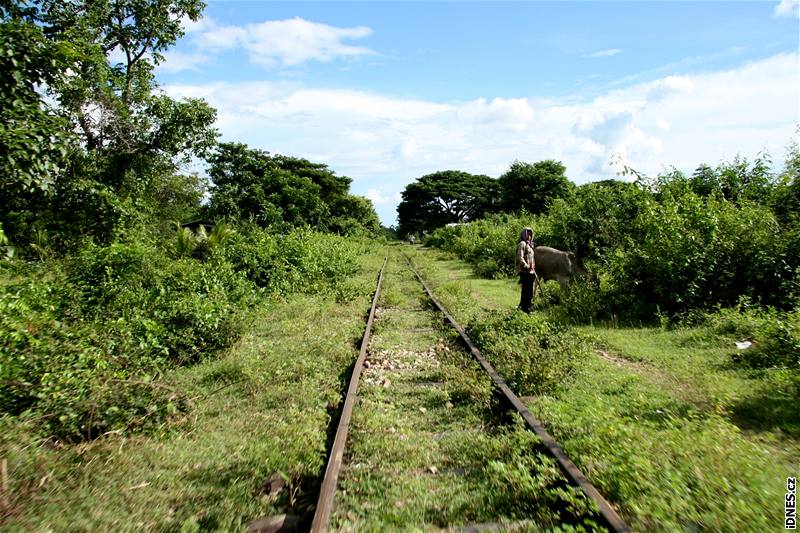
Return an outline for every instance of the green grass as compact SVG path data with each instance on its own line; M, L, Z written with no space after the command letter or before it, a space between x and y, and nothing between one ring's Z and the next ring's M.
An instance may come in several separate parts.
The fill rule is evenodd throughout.
M572 523L593 523L586 499L575 489L566 486L553 460L540 454L537 438L519 423L502 424L489 381L469 355L451 341L453 332L442 328L442 316L432 310L421 287L398 255L392 256L384 281L385 287L351 425L333 521L335 529L349 531L425 530L490 522L513 523L529 530L555 526L565 519Z
M39 439L36 426L8 416L0 418L0 457L7 464L8 491L0 494L0 526L7 531L165 531L240 530L257 517L287 513L310 517L328 442L327 428L345 387L383 253L377 251L363 258L361 271L350 281L351 299L300 295L272 301L253 311L246 335L221 357L170 372L159 382L191 399L189 412L176 414L150 434L110 434L77 446ZM568 330L605 356L589 351L578 370L553 391L527 399L528 406L636 531L776 531L781 526L786 476L796 476L798 445L796 399L787 395L786 376L779 371L746 371L730 366L731 341L703 329L609 328L594 326ZM410 368L384 372L375 366L367 372L356 411L333 524L343 530L421 529L488 521L519 522L525 527L555 526L562 517L550 514L550 504L558 499L575 516L586 518L584 500L560 486L552 462L536 452L536 438L516 424L498 424L488 382L440 328L442 318L431 311L414 279L395 261L389 271L370 362L396 361ZM486 320L490 312L516 307L520 291L514 280L478 280L465 264L423 249L410 252L439 298L464 326ZM276 474L285 480L286 487L271 494L264 484ZM538 301L537 313L547 313L549 299Z
M733 338L715 335L707 328L681 328L673 330L664 330L656 328L618 329L608 328L580 328L591 335L612 354L634 363L626 367L645 376L649 375L677 396L701 409L709 409L725 416L749 435L770 440L784 440L787 444L796 444L800 436L800 422L792 396L788 391L787 372L779 369L754 370L744 369L730 363L737 349Z
M192 407L184 417L175 418L152 434L129 436L111 434L76 447L35 440L34 433L9 417L0 420L0 456L7 460L11 508L6 510L3 528L12 531L50 530L55 531L156 531L243 530L247 523L261 516L286 513L306 516L315 503L317 481L324 466L328 423L341 397L348 371L356 356L355 344L363 332L364 318L383 253L365 257L358 277L362 290L348 303L337 303L330 298L298 295L266 304L254 312L248 334L222 357L169 373L161 382L192 397ZM276 474L285 478L286 487L274 495L263 489L266 481Z
M731 339L717 338L704 329L614 328L572 328L575 336L583 336L598 350L584 361L580 371L555 392L527 400L527 404L599 490L618 508L634 530L777 531L782 521L786 476L797 476L796 403L785 396L781 372L746 372L730 366ZM441 254L422 250L416 259L434 286L435 293L463 324L486 320L487 310L514 306L519 289L508 280L476 282L464 265L454 270L451 258L441 262ZM540 300L537 313L550 311Z

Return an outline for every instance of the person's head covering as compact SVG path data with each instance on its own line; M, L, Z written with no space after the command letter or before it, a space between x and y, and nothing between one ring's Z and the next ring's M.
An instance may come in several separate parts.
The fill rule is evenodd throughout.
M531 237L533 234L532 229L529 227L525 227L521 232L519 240L520 242L527 241L527 237L530 233Z

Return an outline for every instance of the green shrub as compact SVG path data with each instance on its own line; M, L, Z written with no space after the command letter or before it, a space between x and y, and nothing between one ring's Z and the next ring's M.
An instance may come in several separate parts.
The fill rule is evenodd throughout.
M499 277L513 274L515 253L519 234L523 227L534 226L531 217L516 217L503 214L492 215L484 219L457 226L437 229L426 241L427 244L455 254L476 267L484 277Z
M128 430L159 422L184 405L180 395L158 383L157 377L165 367L190 363L215 353L236 341L242 328L241 310L253 300L253 287L224 260L170 259L162 250L140 242L85 247L74 258L8 270L0 288L0 379L5 384L0 395L0 411L36 418L46 434L72 440L89 437L111 430Z
M595 316L651 320L660 313L671 316L692 310L734 305L743 296L760 305L789 310L795 306L800 292L800 232L793 226L782 227L769 207L743 200L733 202L717 195L702 196L687 188L673 187L654 194L636 185L617 182L603 182L579 187L570 199L557 199L547 214L536 217L497 215L455 227L438 229L426 242L454 254L472 264L477 274L488 278L513 274L515 246L521 227L533 227L537 243L575 252L580 261L588 261L600 281L598 294L587 290L564 296L562 312L568 320L582 321Z
M217 353L234 343L245 326L241 314L264 292L325 292L338 301L352 299L367 289L353 285L351 278L364 242L306 230L296 230L284 235L247 227L235 232L219 224L204 241L207 249L200 258L190 246L178 255L169 235L163 249L145 241L141 236L132 242L85 246L70 257L28 265L16 261L2 262L0 272L0 412L34 419L45 434L73 441L92 437L107 431L131 430L162 422L168 416L186 407L185 399L158 381L163 371L178 365L189 365Z
M83 317L103 324L107 337L116 340L120 346L114 352L125 350L127 358L164 358L181 364L198 360L203 353L212 353L227 346L237 338L240 326L237 317L237 309L246 304L251 294L251 286L224 260L199 261L187 258L174 260L155 248L137 243L133 244L115 244L108 247L88 246L70 265L70 273L80 291Z
M475 272L478 276L489 279L499 279L505 276L505 273L503 268L495 258L488 258L479 261L475 264L474 269Z
M553 282L548 282L548 285L558 287L559 291L558 298L558 304L549 310L549 315L559 322L578 324L587 324L599 316L602 307L601 294L598 287L590 280L579 279L570 283L567 290L563 291Z
M800 309L789 312L782 312L771 308L767 309L749 306L743 299L737 307L720 309L702 315L694 320L704 324L710 328L713 333L731 338L738 341L751 341L752 345L744 349L738 349L732 355L732 359L735 364L750 368L784 368L800 370Z
M572 378L581 360L587 355L587 343L579 336L567 331L566 327L537 314L528 315L515 310L491 312L485 319L476 322L468 328L468 334L514 391L521 395L552 393Z
M95 436L105 431L140 427L160 420L180 403L178 396L145 382L142 373L142 361L126 353L118 338L111 336L97 323L68 317L70 313L59 313L75 295L68 286L64 277L57 276L47 281L27 280L2 286L0 293L0 379L0 412L36 419L45 434L72 440Z
M739 361L755 368L763 368L782 367L800 370L800 311L795 313L778 316L768 322L758 333L752 350L744 350L734 355L734 361Z
M296 292L316 292L333 288L355 272L360 248L357 241L334 235L303 229L296 229L286 234L276 234L255 226L247 226L231 238L226 250L226 256L236 270L240 271L250 280L258 286L280 294Z

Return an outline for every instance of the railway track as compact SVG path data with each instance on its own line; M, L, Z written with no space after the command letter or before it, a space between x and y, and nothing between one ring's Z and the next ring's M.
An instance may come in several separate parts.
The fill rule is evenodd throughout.
M540 530L564 523L623 532L630 530L600 493L596 490L485 359L450 313L442 306L408 259L395 253L388 253L381 269L357 360L354 366L322 484L311 528L311 532L413 529L460 531ZM444 322L458 333L459 344L441 330Z

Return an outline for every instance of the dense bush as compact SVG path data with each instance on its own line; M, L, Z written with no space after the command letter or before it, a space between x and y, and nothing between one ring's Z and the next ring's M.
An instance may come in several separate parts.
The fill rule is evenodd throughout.
M662 203L654 203L632 222L639 236L607 256L604 266L611 280L608 297L615 311L624 311L627 305L635 304L634 315L653 316L657 309L671 313L697 308L708 308L715 305L731 306L743 295L765 304L790 306L788 287L793 269L784 263L782 232L768 208L755 205L736 206L728 201L713 197L703 198L690 192L678 197L667 196Z
M575 320L586 320L596 316L653 319L658 313L675 314L694 309L711 309L717 306L732 306L743 296L761 305L791 310L800 296L800 230L795 223L782 223L769 206L752 200L766 195L738 195L734 201L712 191L701 194L689 187L680 173L673 172L663 177L656 192L637 184L618 182L591 183L577 188L569 199L556 199L546 215L532 216L495 215L472 223L437 230L427 239L429 244L451 252L471 263L480 276L493 277L513 274L515 245L521 227L532 226L537 243L575 252L583 266L594 272L599 283L593 295L583 286L577 295L564 295L562 313Z
M5 386L0 397L0 408L5 412L42 417L42 424L48 433L73 440L113 429L126 429L162 419L181 405L181 397L153 381L163 370L176 364L187 364L225 347L237 338L241 325L238 315L251 293L247 281L224 263L202 263L191 259L172 261L157 249L139 244L117 244L107 247L89 246L70 261L30 266L24 277L7 279L0 289L1 379Z
M264 292L331 291L334 298L348 297L347 277L355 271L360 245L357 241L300 229L284 235L270 234L256 227L231 233L225 245L218 245L202 259L177 256L171 246L160 247L140 241L102 246L90 244L71 257L39 263L2 262L0 282L0 412L37 419L44 433L73 441L113 430L129 430L157 423L187 406L182 395L159 382L159 375L173 366L190 364L221 351L235 341L243 329L242 312Z
M238 232L225 252L227 260L255 284L272 292L284 294L294 292L316 292L345 281L357 269L357 260L360 250L357 240L305 229L297 229L285 234L276 234L250 224Z
M426 240L426 244L437 247L455 254L474 265L478 274L487 278L508 276L514 274L514 257L520 232L523 227L533 225L535 219L530 216L501 215L491 215L486 218L471 223L437 229Z
M748 340L752 342L751 346L737 351L732 357L734 363L751 368L784 368L800 370L800 310L785 312L748 306L743 300L737 307L721 309L715 312L705 313L701 316L699 322L708 326L717 334L743 341Z
M236 317L238 308L246 304L253 287L225 261L217 260L202 262L192 259L172 259L158 249L138 244L117 244L106 247L89 246L69 263L70 278L78 289L83 314L86 319L105 324L104 328L110 334L121 339L123 344L133 342L148 354L159 354L173 362L182 363L196 361L204 351L215 351L228 345L235 338L238 329Z
M472 324L468 329L468 334L511 387L520 394L545 394L553 392L573 376L582 358L586 356L587 345L582 338L567 330L564 326L546 319L541 315L529 315L513 310L492 312L483 319Z

